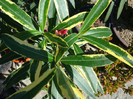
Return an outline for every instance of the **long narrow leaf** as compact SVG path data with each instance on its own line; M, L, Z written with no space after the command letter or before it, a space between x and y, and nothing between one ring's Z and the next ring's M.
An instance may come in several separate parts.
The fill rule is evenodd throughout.
M50 32L45 32L43 35L52 43L54 43L63 47L68 47L68 44L64 41L66 40L64 40L60 37L55 34L49 33Z
M54 5L54 0L51 0L49 9L48 14L48 18L50 18L50 19L55 17L56 12L55 3Z
M50 70L45 73L37 80L32 83L26 87L18 91L7 98L8 99L31 99L39 92L43 89L44 89L45 85L52 79L55 74L55 68L54 68Z
M39 78L42 66L42 61L34 60L33 61L30 67L30 79L32 82Z
M68 36L64 39L66 42L68 46L68 48L65 48L61 46L57 46L56 52L55 59L56 62L60 61L60 60L68 49L69 49L71 45L73 45L76 40L78 39L78 35L75 33L72 34Z
M55 85L57 88L61 88L58 90L62 90L60 91L64 98L69 99L76 99L76 97L70 85L70 83L68 79L62 71L58 68L56 74L55 78L56 76L56 80L54 80Z
M75 10L76 7L76 1L74 0L69 0L70 4L72 5Z
M5 13L11 17L13 19L22 25L29 29L34 30L36 29L34 25L36 25L36 24L31 18L28 14L21 9L13 2L9 0L0 0L0 9Z
M68 43L66 44L70 45L68 46L71 47L71 44L72 46L77 39L78 39L78 35L75 33L74 33L70 35L63 39Z
M25 40L38 35L41 35L42 33L36 30L27 30L29 31L25 31L18 33L14 34L14 36L22 40Z
M99 48L100 49L101 49L107 52L120 60L130 66L133 67L133 57L128 53L124 50L116 45L113 44L102 39L96 38L97 37L87 36L83 36L82 39L87 41L91 44Z
M111 30L109 28L105 27L99 27L97 28L93 28L89 30L89 31L84 34L83 35L83 36L88 35L99 38L106 38L111 36L112 34Z
M79 55L84 53L80 47L76 44L74 44L73 47L74 47L74 51L75 55Z
M66 57L64 57L61 61L62 63L70 65L87 66L90 67L97 67L104 66L110 64L112 64L115 60L115 58L110 55L96 54L94 55L73 55Z
M55 58L55 62L58 63L62 58L65 53L68 49L69 48L65 48L61 46L57 46L56 51Z
M23 41L11 35L7 34L3 34L2 36L1 34L1 39L5 42L8 47L16 53L21 54L19 55L24 55L24 56L38 60L47 61L52 61L53 60L53 56L47 52L30 44Z
M66 70L70 76L73 82L85 93L89 95L94 98L95 98L95 96L92 89L90 84L81 76L79 71L75 68L71 66L65 65L64 65L66 69Z
M69 30L78 25L82 23L86 17L88 13L86 12L83 12L79 13L63 21L55 27L52 31L53 32L56 30L66 29Z
M0 15L3 21L7 23L9 27L10 27L17 31L24 31L23 26L18 23L11 18L7 15L4 13L0 12ZM5 31L3 31L9 33L7 32L8 30L10 33L10 28L9 31L7 28L7 31ZM2 25L4 25L3 23Z
M61 22L65 17L66 19L69 15L68 6L66 0L54 0L55 6L60 20Z
M38 14L39 18L38 16L39 20L39 24L42 31L44 31L46 23L46 22L48 11L50 4L51 0L40 0L39 5L39 10Z
M106 22L109 18L111 14L114 4L114 1L112 1L110 6L109 7L108 11L105 17L104 22Z
M54 2L54 0L51 0L51 1L48 14L48 20L49 24L48 29L50 31L55 27L56 23L57 14Z
M97 75L95 74L95 72L92 67L82 67L80 69L83 70L81 71L83 75L84 74L84 77L86 77L90 83L95 93L97 93L97 90L99 90L100 92L103 93L103 89L100 83L98 78L97 78ZM83 53L82 49L76 45L76 44L74 45L74 50L76 55L79 54ZM83 71L83 72L82 71Z
M51 64L47 63L45 63L42 67L41 69L40 76L44 74L44 73L50 69L51 68L49 68Z
M126 0L121 0L120 3L117 14L117 20L119 18L121 14L124 7L124 4L128 1Z
M107 7L111 1L112 0L98 0L97 2L91 10L88 15L84 22L84 23L81 28L79 32L79 36L80 35L88 31L89 30L91 25L97 20Z
M86 99L82 92L81 92L79 88L73 85L71 85L71 86L77 97L77 98L82 99Z
M42 48L44 50L46 50L47 43L47 39L44 39L40 42L39 47Z
M104 93L103 89L99 81L99 79L98 79L96 74L94 70L92 69L94 68L88 67L82 67L82 68L84 72L92 87L96 94L98 89L101 93Z
M54 99L63 99L63 98L58 91L55 85L54 81L53 80L51 86L52 84L51 89L51 93L53 98L54 96Z

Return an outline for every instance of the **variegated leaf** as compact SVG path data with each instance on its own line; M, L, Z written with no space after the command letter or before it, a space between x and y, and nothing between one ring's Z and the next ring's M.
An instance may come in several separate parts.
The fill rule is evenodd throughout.
M18 7L15 3L10 0L0 0L0 9L9 16L16 21L27 28L31 30L36 30L37 26L38 27L34 21L33 19L32 21L32 19L28 14Z
M97 20L104 11L108 6L111 1L112 0L98 0L89 13L84 22L79 32L79 35L81 35L88 31L93 23Z
M53 61L53 56L49 53L41 49L34 46L19 39L14 36L13 36L9 34L3 34L1 35L0 35L2 40L3 40L8 47L13 51L18 54L23 55L27 57L32 58L37 60L48 61Z
M132 67L133 67L133 56L132 56L127 52L121 48L116 45L113 44L109 42L102 39L96 38L97 37L88 36L84 36L80 38L83 38L81 39L88 41L88 43L89 43L99 48L100 49L105 50L103 51L107 52L113 56L117 58L128 65Z

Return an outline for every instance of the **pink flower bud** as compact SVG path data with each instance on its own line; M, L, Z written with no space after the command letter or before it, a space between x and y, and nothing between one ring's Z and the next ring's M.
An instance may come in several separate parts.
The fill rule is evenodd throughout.
M65 35L68 31L69 30L63 29L59 31L59 35Z
M55 34L58 34L60 32L57 30L55 30Z
M63 35L62 34L59 30L59 35Z

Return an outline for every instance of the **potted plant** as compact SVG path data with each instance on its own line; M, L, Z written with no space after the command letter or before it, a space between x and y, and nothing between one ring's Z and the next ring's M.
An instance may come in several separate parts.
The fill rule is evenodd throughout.
M8 99L21 98L31 99L41 90L47 90L49 98L62 98L73 99L80 98L84 99L86 95L87 98L91 97L96 98L95 95L98 91L103 92L102 86L97 78L95 73L92 67L98 67L108 65L114 63L117 58L128 65L133 67L133 57L123 49L109 42L102 39L103 38L111 37L112 33L110 29L106 27L91 28L91 25L97 20L107 7L112 0L98 0L89 13L87 12L82 12L69 17L69 13L68 9L67 0L40 0L38 8L38 18L37 22L32 19L27 13L22 10L13 2L9 0L0 0L0 9L14 20L23 26L25 31L20 31L16 29L15 34L13 30L11 33L6 32L0 33L0 38L3 42L1 48L2 49L8 48L11 51L5 55L0 59L0 63L2 64L9 61L16 59L23 56L24 57L31 58L31 61L25 63L19 68L12 72L9 76L4 82L5 86L5 90L9 88L14 84L26 78L30 78L32 83L24 88L20 90L8 97ZM92 54L86 55L79 46L79 44L85 44L87 42L108 53L109 54ZM79 32L80 33L72 33L71 29L81 23L83 24ZM24 41L30 38L33 42L32 44ZM45 26L48 20L48 29L46 30ZM70 0L72 4L74 4L74 0Z

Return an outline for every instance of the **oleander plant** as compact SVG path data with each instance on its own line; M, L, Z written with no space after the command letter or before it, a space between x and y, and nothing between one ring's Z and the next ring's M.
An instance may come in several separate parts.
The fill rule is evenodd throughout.
M0 65L13 60L22 57L30 58L30 61L26 62L21 66L17 69L12 72L3 83L5 86L4 90L7 90L8 88L24 79L28 78L31 80L31 84L10 95L7 99L31 99L42 90L47 91L47 95L49 98L62 99L64 98L69 99L79 99L77 98L85 99L91 97L95 99L96 98L95 94L99 92L103 93L102 87L92 67L99 67L112 64L118 59L127 64L128 66L133 67L133 57L127 52L121 48L109 42L104 39L109 37L113 34L110 29L106 27L102 27L92 28L92 24L96 21L109 5L112 0L98 0L91 10L90 12L81 12L71 16L69 14L70 9L68 3L75 7L75 0L40 0L38 8L38 15L35 20L19 7L11 0L0 0L0 6L1 12L9 16L16 25L10 26L11 30L8 30L8 23L3 23L3 28L1 28L0 38L1 42L0 51L3 51L9 48L9 52L4 55L0 59ZM106 52L105 54L84 54L84 51L80 47L87 43L88 43ZM78 25L82 25L78 33L74 33L72 29Z

